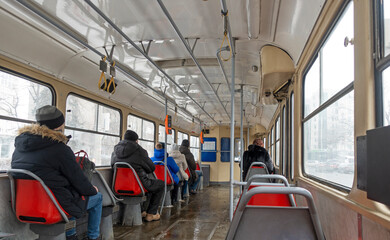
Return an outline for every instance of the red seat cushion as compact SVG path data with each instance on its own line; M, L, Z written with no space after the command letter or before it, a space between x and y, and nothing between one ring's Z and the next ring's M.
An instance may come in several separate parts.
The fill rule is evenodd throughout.
M289 195L287 194L256 194L248 201L247 205L266 206L292 206L290 202ZM248 191L253 188L257 186L250 186L248 190ZM263 187L268 187L266 186L260 186Z
M37 180L25 179L15 179L16 189L15 203L16 215L21 222L41 224L53 224L64 221L61 215L41 184Z
M133 171L129 168L117 168L116 172L116 176L114 181L114 189L115 193L119 195L132 196L143 196L141 187L143 188L142 184L141 186L140 186L137 180L137 176L135 176ZM145 190L144 188L144 192L148 192Z
M196 163L196 167L197 165L196 170L200 170L199 171L201 170L199 165L200 164Z
M164 169L165 169L164 165L158 165L154 166L156 167L154 172L155 172L157 178L163 181L164 181ZM167 168L167 185L172 185L173 183L173 181L169 173Z

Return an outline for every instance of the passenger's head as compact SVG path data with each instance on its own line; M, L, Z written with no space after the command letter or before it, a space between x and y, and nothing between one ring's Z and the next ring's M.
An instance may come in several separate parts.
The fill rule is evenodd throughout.
M175 151L175 150L179 150L179 147L175 142L172 146L172 150Z
M124 135L124 139L127 140L132 141L136 141L138 140L138 136L137 133L131 130L127 130Z
M184 139L181 144L181 146L188 147L189 147L189 141L186 139Z
M35 115L37 123L41 125L41 126L44 125L50 129L55 130L62 131L63 133L65 119L63 114L59 109L54 106L48 105L46 105L36 110L36 114Z
M165 144L161 142L159 144L158 142L155 146L156 150L160 150L165 148Z
M261 147L264 147L264 143L262 139L260 138L256 138L253 142L253 144Z

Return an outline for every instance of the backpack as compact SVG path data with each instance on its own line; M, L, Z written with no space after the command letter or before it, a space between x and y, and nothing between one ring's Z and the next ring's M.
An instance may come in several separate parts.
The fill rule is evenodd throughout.
M95 169L95 165L94 162L90 161L88 155L85 151L81 150L80 151L75 153L76 158L76 162L78 163L84 174L88 179L90 181L92 180L92 176Z

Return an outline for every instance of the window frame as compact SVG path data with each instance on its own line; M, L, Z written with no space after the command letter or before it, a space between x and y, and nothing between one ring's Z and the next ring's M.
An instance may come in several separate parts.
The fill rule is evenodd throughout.
M200 151L201 147L200 138L199 136L191 135L189 135L190 148L189 146L190 152L191 150L192 149L197 149L198 151L198 156L197 161L198 159L200 163L201 161L201 156ZM198 144L199 142L199 147L192 147L191 144L192 144L191 137L196 138L197 138Z
M390 68L390 52L386 57L384 50L384 24L383 1L376 0L372 2L373 6L373 23L372 25L374 30L373 33L373 45L374 67L375 89L375 103L376 127L380 127L384 126L384 120L383 88L382 89L383 83L382 74L386 69Z
M51 100L51 106L56 106L57 98L56 92L53 86L52 85L35 78L29 76L7 68L0 66L0 71L4 73L12 75L18 78L21 78L25 80L48 88L51 94L52 99ZM0 120L10 121L13 122L27 124L32 124L36 122L36 120L30 120L19 118L12 117L8 116L0 115ZM5 173L7 169L0 169L0 173ZM9 168L11 167L9 164ZM17 136L16 134L15 137ZM12 155L11 158L12 160Z
M153 142L153 145L155 145L156 141L156 124L155 122L145 118L139 116L134 114L128 113L126 121L130 115L138 118L142 120L142 127L143 125L143 121L146 121L152 123L154 127L153 136L154 134L153 139L153 141L152 140L148 140L143 138L143 132L141 133L137 133L139 137L138 140L150 142ZM129 130L128 126L129 122L127 120L127 125L126 130Z
M274 135L274 152L275 166L277 166L278 167L280 172L282 172L280 168L281 166L281 129L281 115L279 114L276 118L274 124L275 128ZM277 142L279 145L279 151L277 154L277 147L276 149ZM278 129L277 125L279 125L279 132L276 130ZM277 160L276 156L278 156L278 163L277 165ZM277 135L278 133L278 137Z
M304 113L305 105L305 87L306 76L313 65L317 59L320 60L321 56L320 54L325 43L327 42L328 38L332 33L341 18L344 14L347 7L353 0L348 0L343 3L334 19L319 43L309 62L305 68L302 74L302 84L301 105L301 132L302 137L301 144L301 150L302 154L301 159L301 164L302 172L303 176L314 180L320 183L331 187L341 191L349 193L352 189L353 186L350 188L340 184L306 173L304 165L304 158L303 160L304 152L305 141L304 134L304 124L311 119L316 116L324 110L354 90L354 80L327 100L305 117L305 111ZM320 72L321 70L321 61L320 64ZM321 78L320 80L320 86L321 84ZM356 172L356 169L353 170Z
M294 120L294 92L292 91L290 95L289 108L289 125L290 127L289 132L288 130L290 136L289 137L290 142L289 143L289 160L290 166L289 164L290 172L289 177L293 182L294 178L294 146L295 148L294 141L294 126L293 126L295 121Z

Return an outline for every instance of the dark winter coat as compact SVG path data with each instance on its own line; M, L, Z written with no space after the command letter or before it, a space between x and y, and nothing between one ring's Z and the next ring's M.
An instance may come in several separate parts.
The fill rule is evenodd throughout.
M197 166L193 155L188 147L184 146L180 146L179 151L183 154L184 154L186 159L191 176L190 183L195 182L197 178L196 171Z
M89 196L97 194L96 190L86 177L75 160L75 156L71 148L65 144L68 140L63 133L49 129L45 126L34 125L30 125L19 130L19 134L15 139L15 150L12 157L11 167L14 169L22 169L30 171L40 177L51 190L63 209L69 214L77 218L81 217L85 212L88 199L81 196Z
M180 170L178 166L173 158L168 156L167 159L167 166L170 172L175 184L178 184L180 180L177 174L179 171ZM164 162L164 149L159 149L161 150L154 149L154 157L151 158L154 163L156 164L156 162Z
M148 192L153 192L159 190L162 184L156 184L155 182L160 180L154 179L149 177L148 174L153 173L155 169L155 165L149 157L147 151L140 146L137 142L128 140L122 140L114 147L114 151L111 157L111 163L112 167L116 162L125 162L130 164L134 169L138 175L142 184Z
M250 166L254 162L264 162L267 167L269 174L274 173L274 167L271 159L266 149L260 146L256 145L249 145L248 150L244 152L243 157L243 179L245 179Z

